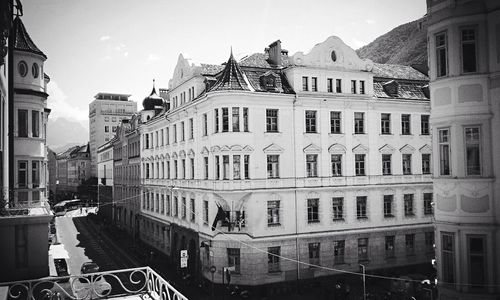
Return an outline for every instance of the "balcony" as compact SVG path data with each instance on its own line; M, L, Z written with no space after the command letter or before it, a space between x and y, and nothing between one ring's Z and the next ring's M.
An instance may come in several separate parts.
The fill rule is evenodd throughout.
M42 200L35 202L15 202L17 203L10 202L4 207L0 207L0 217L9 217L28 216L32 216L51 215L52 213L49 205L47 201Z
M176 299L181 300L188 299L173 287L169 282L164 279L154 271L148 267L137 268L102 272L83 275L76 275L60 277L48 277L34 280L0 283L0 295L6 295L5 299L138 299Z

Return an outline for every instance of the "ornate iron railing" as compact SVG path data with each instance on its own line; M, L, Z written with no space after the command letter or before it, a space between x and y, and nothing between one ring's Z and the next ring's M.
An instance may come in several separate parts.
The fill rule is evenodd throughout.
M187 298L178 291L167 281L154 271L148 267L125 269L81 275L75 275L60 277L49 277L33 280L0 283L0 287L7 287L7 299L33 300L52 299L97 299L120 298L135 295L141 296L143 299L148 296L155 300L187 300Z

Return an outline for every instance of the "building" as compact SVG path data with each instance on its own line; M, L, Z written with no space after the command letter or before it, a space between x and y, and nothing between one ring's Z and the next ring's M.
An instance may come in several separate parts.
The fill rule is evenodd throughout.
M97 166L98 170L98 211L99 215L103 216L106 220L112 220L113 218L112 214L113 192L113 138L99 147L97 152L98 162Z
M500 108L498 104L500 100L500 2L491 0L455 1L427 1L428 17L428 45L432 102L431 119L433 141L434 185L436 237L436 256L440 299L497 299L500 292L500 262L498 253L500 248L500 182L498 178L500 171Z
M57 180L57 161L56 157L57 157L56 153L49 148L47 148L47 169L49 197L49 200L54 201L55 201L56 186Z
M125 118L128 118L137 111L137 104L129 99L130 95L110 93L98 93L94 98L96 99L89 104L89 117L91 168L91 176L97 177L97 149L103 144L111 140L115 133L120 121Z
M429 117L428 77L410 67L375 64L368 60L361 60L353 50L335 36L314 46L309 53L299 52L290 57L278 39L261 53L255 53L237 62L232 55L224 65L194 65L180 54L168 91L169 110L160 112L144 109L144 123L140 126L142 171L141 239L168 256L178 269L181 249L189 252L186 272L211 281L210 267L233 267L231 283L239 285L261 285L310 280L347 271L358 271L361 263L370 272L389 270L395 274L428 268L433 254L431 144ZM223 277L214 276L215 282L220 283Z
M56 155L56 165L57 173L55 179L57 183L57 200L63 200L70 199L79 196L79 186L81 185L90 178L90 165L91 161L89 144L77 146L71 147L64 151Z
M43 65L47 57L35 44L28 34L21 20L22 10L19 1L14 8L11 1L2 1L1 8L2 44L7 41L4 33L9 32L7 64L4 64L5 53L2 45L2 74L7 71L8 80L2 77L1 93L2 115L1 122L2 174L2 188L3 200L0 209L0 234L2 241L0 248L0 264L2 268L0 275L0 281L25 279L33 277L43 277L48 275L48 225L52 215L47 204L47 148L45 142L47 121L50 111L47 107L46 85L50 79L43 73ZM7 81L7 91L4 85ZM6 104L4 96L8 99ZM15 9L15 19L13 14Z

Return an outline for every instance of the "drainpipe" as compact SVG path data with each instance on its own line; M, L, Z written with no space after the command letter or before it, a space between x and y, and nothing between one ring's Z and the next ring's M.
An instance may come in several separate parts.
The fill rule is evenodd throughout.
M296 104L298 97L296 93L293 100L292 128L293 132L292 131L292 136L293 146L292 144L293 152L293 156L294 162L293 160L294 183L294 190L295 212L295 236L296 248L297 274L296 285L297 289L297 293L300 293L300 255L298 239L298 210L297 187L297 180L296 147L296 126L295 124Z

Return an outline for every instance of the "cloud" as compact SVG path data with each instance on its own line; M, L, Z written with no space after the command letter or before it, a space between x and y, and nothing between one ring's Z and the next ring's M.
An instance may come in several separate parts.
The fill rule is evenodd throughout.
M155 61L160 60L160 56L156 55L157 54L150 53L148 56L147 60L150 61Z
M371 19L367 19L366 18L365 23L370 24L374 24L377 22L375 20Z
M88 110L79 108L73 104L68 102L68 97L55 81L51 80L47 87L49 96L48 99L48 106L51 110L49 118L57 118L61 117L72 120L77 121L83 125L83 126L88 127Z
M101 36L99 40L101 41L105 41L110 39L110 36L106 36L108 35L104 36Z

